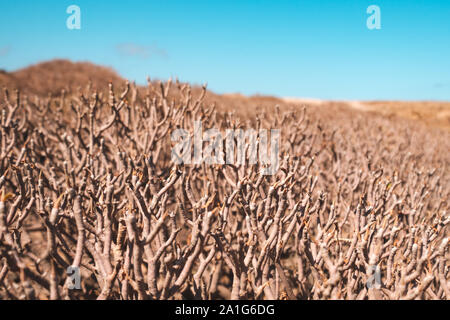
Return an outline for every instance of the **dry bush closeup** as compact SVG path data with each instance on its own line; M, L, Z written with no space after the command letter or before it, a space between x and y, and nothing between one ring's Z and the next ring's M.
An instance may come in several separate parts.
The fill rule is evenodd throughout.
M450 299L448 252L450 133L406 119L394 119L350 109L337 103L319 107L283 106L264 107L261 113L247 109L231 112L233 105L215 105L207 95L206 88L193 90L188 84L150 82L146 88L127 83L96 88L85 84L78 91L74 88L57 95L31 94L5 89L1 99L0 161L0 299L361 299ZM201 120L205 128L233 129L240 128L281 128L280 168L275 175L261 175L261 164L251 165L175 165L171 160L171 131L181 127L193 134L194 120ZM67 269L80 270L80 288L73 288Z

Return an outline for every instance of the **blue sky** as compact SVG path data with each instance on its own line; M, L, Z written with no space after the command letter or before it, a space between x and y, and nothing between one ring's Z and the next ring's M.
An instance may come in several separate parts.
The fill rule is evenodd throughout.
M88 61L112 67L128 79L144 83L147 75L161 79L178 76L180 80L198 84L207 82L211 90L221 93L263 94L281 96L309 97L327 99L348 99L445 100L450 101L450 0L355 0L241 1L229 0L225 1L151 0L144 1L64 0L0 1L0 68L10 71L52 58L66 58L76 61ZM81 30L68 30L66 8L73 3L81 8ZM369 15L365 12L369 5L378 5L381 10L381 30L369 30L365 24Z

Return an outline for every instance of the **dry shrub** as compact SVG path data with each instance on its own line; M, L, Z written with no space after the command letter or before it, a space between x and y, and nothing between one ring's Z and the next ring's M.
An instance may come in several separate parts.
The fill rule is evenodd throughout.
M90 86L51 98L44 95L26 97L6 92L2 101L0 172L0 299L446 299L450 298L448 257L449 133L403 119L389 119L379 115L354 111L337 102L310 108L268 107L257 99L251 106L265 112L258 115L248 109L230 113L234 97L223 97L218 106L203 101L206 90L191 90L189 85L152 82L145 90L128 84L116 92L112 83L108 90L98 91ZM281 168L275 176L262 176L260 165L174 165L170 159L170 133L176 128L184 128L192 132L195 119L202 119L204 128L282 128ZM71 290L66 270L71 266L81 268L81 290ZM376 268L380 269L381 283L373 282Z

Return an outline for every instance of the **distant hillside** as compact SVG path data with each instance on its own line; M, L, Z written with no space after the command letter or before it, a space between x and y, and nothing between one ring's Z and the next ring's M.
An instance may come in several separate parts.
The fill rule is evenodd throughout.
M37 95L41 97L45 97L49 95L58 96L64 88L67 93L77 93L78 88L85 87L90 82L93 88L98 88L99 91L104 91L111 80L116 88L122 88L126 80L117 73L113 69L96 65L88 62L73 62L66 60L53 60L34 65L11 73L4 72L0 72L0 88L6 87L11 90L18 88L25 94L30 95ZM203 101L208 105L214 105L219 109L223 111L234 111L238 114L243 116L255 114L255 110L261 111L273 109L275 105L286 106L293 105L274 97L260 95L249 97L238 94L226 94L220 95L208 90ZM192 92L194 97L198 97L202 91L200 86L192 86ZM137 88L141 97L145 96L147 91L145 86L141 86ZM175 84L172 84L172 95L178 95L179 93ZM0 92L0 100L3 96L2 90Z
M18 88L22 91L28 94L46 95L51 94L59 94L63 88L67 91L75 90L80 86L84 86L91 82L94 87L105 87L110 80L115 84L123 83L125 80L121 77L113 70L109 68L95 65L87 62L78 62L76 63L65 60L55 60L41 63L10 73L4 71L0 72L0 86L12 89Z
M105 89L110 81L114 84L116 88L123 87L126 80L111 68L100 66L87 62L73 62L66 60L54 60L45 62L12 72L7 72L0 69L0 88L7 87L10 91L18 88L24 93L28 95L37 95L42 97L49 95L59 95L64 88L68 93L73 93L80 87L84 87L90 82L93 88L97 88L101 91ZM215 104L227 110L236 109L243 113L254 110L255 108L286 104L282 100L272 97L260 96L248 97L237 94L231 94L219 95L208 90L204 101L209 104ZM201 88L193 85L192 90L194 96L200 94ZM173 92L178 93L175 87ZM140 87L141 91L145 87Z
M433 126L450 129L450 102L413 102L391 101L334 101L336 102L315 99L295 98L279 98L267 96L253 96L249 97L239 94L216 94L208 90L203 103L210 105L214 104L222 111L234 111L241 115L246 116L254 114L257 109L260 113L273 112L274 106L279 105L282 109L307 105L315 107L326 108L337 104L344 108L350 108L366 112L375 112L388 117L397 116L418 121ZM126 80L111 68L100 66L87 62L73 62L66 60L54 60L45 62L12 72L0 71L0 88L6 87L11 90L18 88L26 95L37 95L44 98L49 95L58 96L64 88L67 93L76 93L79 87L85 88L89 83L100 91L105 90L109 82L113 83L116 88L122 88ZM194 97L200 95L201 88L193 85L192 90ZM144 87L138 87L138 91L143 93L139 96L144 97L147 91ZM179 92L174 84L172 94L178 96ZM0 90L0 99L3 99L3 90Z

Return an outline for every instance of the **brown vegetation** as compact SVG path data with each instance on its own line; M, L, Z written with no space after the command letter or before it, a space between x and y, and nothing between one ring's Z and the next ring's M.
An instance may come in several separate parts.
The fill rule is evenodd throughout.
M387 101L371 101L363 103L367 110L371 110L387 116L397 115L405 118L417 120L425 123L431 126L436 126L448 129L450 129L450 102L428 101L417 102Z
M127 84L101 86L106 79L100 75L88 85L81 71L79 81L59 84L59 68L55 75L35 80L7 80L8 87L19 86L24 92L5 91L0 102L2 111L0 149L0 299L446 299L450 298L448 254L450 133L413 121L354 110L341 103L302 108L281 102L279 107L274 107L275 100L215 96L202 88L192 89L186 84L150 82L146 89ZM192 132L192 122L201 118L205 128L282 128L281 167L275 176L261 176L261 165L174 165L170 159L171 146L170 133L179 126ZM71 290L66 271L69 266L80 267L82 279L80 290ZM372 280L377 267L381 273L380 288Z

